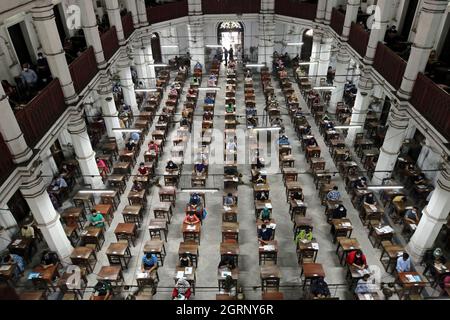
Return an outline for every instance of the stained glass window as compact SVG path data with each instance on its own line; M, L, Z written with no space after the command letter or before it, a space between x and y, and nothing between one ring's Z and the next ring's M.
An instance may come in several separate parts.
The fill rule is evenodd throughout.
M240 23L235 21L225 21L220 24L219 28L224 30L237 29L242 29L242 27Z

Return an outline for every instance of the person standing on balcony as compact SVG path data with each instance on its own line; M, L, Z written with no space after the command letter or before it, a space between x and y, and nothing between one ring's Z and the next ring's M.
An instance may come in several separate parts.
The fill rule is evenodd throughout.
M45 58L41 52L38 53L37 64L37 73L41 81L42 85L43 86L47 85L50 81L51 79L51 75L47 59Z
M27 94L29 97L33 94L36 89L37 85L39 79L38 76L34 70L30 69L30 65L28 63L24 63L23 65L23 69L20 75L21 79L26 86L27 88Z

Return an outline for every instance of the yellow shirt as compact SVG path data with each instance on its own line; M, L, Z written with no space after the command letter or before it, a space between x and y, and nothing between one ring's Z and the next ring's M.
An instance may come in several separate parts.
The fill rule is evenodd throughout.
M398 195L400 196L395 196L392 201L393 202L398 204L402 202L403 200L403 196Z
M27 229L23 228L21 229L21 233L23 237L28 238L34 238L34 231L33 227L30 227L30 225Z

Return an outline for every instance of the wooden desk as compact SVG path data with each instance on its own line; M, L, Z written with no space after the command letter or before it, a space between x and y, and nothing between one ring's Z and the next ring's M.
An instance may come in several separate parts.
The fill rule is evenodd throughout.
M272 300L270 301L277 300L284 300L284 296L282 292L263 292L262 295L262 300Z
M152 239L157 238L161 240L162 240L162 237L161 232L162 234L163 232L165 241L167 241L167 236L168 230L167 221L164 219L151 219L148 228L150 234L150 238Z
M162 240L149 240L145 243L144 248L144 254L149 253L155 254L162 267L164 264L164 259L166 255L166 251L164 243Z
M121 266L102 266L97 275L97 280L101 280L109 282L113 286L119 286L124 280L124 279Z
M66 225L77 225L81 230L83 227L83 222L86 221L86 217L85 217L83 209L78 207L72 207L64 210L61 214L61 218Z
M77 265L83 267L85 267L89 273L92 273L94 269L97 259L95 252L92 248L84 247L77 247L75 248L74 248L70 256L70 257L72 264Z
M281 272L278 266L274 265L265 265L261 266L260 276L261 280L261 288L263 292L268 291L268 289L275 289L275 291L279 291L279 287L281 276Z
M229 240L229 239L234 240L237 242L239 241L239 223L237 222L222 222L222 241Z
M129 245L130 243L134 246L135 246L135 242L137 235L137 228L135 223L118 223L114 233L118 242L121 240L127 240Z
M226 273L230 272L231 274L232 279L234 283L234 286L237 287L237 282L239 278L239 268L237 268L237 267L231 270L225 267L220 267L222 268L218 268L217 277L219 290L221 290L223 288L223 284L226 278L224 275L224 271Z
M384 209L380 207L377 203L375 204L373 210L370 205L364 203L362 209L360 213L360 218L364 225L367 225L370 220L376 220L381 221L382 217L384 213Z
M157 219L165 219L169 223L171 222L171 218L173 214L172 208L172 204L170 203L164 202L159 204L153 208L154 217Z
M168 202L175 203L176 199L176 188L174 187L161 187L159 191L160 202Z
M298 179L298 172L296 168L284 167L282 168L283 178L284 182L297 181Z
M346 262L346 259L349 252L356 250L361 249L361 247L357 239L355 238L346 238L340 237L338 240L338 245L336 251L337 256L338 254L340 264L345 266Z
M286 202L289 202L291 198L291 195L296 192L302 192L302 186L300 182L298 181L290 181L285 183L286 193Z
M19 237L15 239L8 245L8 249L10 253L19 255L19 256L23 257L25 261L30 261L31 257L29 255L29 251L30 253L29 247L32 245L33 239L29 238L21 237Z
M220 254L222 259L224 255L225 256L231 256L233 259L236 266L238 266L238 259L240 252L238 243L222 242L220 245Z
M27 292L22 292L19 296L19 300L46 300L45 292L43 291L25 291Z
M259 254L259 264L261 265L262 261L265 264L266 261L270 261L274 263L275 264L277 264L277 258L279 249L277 240L271 240L273 241L268 241L267 245L262 246L260 245L258 250Z
M298 260L299 265L303 265L305 263L315 263L319 249L319 245L317 241L314 240L310 241L301 241L301 240L297 242L297 250L296 248Z
M379 248L379 247L383 241L391 241L395 233L393 228L386 224L382 223L381 224L379 220L372 220L368 222L369 228L369 234L368 236L371 243L374 247Z
M293 226L294 240L297 235L302 229L308 229L312 230L313 229L312 218L310 217L306 217L298 215L294 217L294 228Z
M320 277L325 278L325 273L322 264L314 263L304 263L302 266L301 276L304 275L303 288L304 289L308 281L311 283L312 279Z
M131 164L128 162L116 162L113 166L113 174L121 175L125 175L127 181L131 174Z
M81 232L81 238L82 242L84 245L89 244L94 245L96 250L96 251L100 251L103 244L105 240L103 230L103 228L89 227L86 228L86 229Z
M201 232L201 224L199 223L191 225L184 223L183 222L182 227L183 241L192 240L192 241L196 241L200 246Z
M110 186L111 187L119 191L120 194L123 194L125 190L126 186L126 176L124 175L118 174L114 174L109 176L108 175L107 181Z
M392 273L395 269L398 257L402 255L405 250L403 246L397 245L392 244L390 241L386 241L381 243L383 249L380 257L380 261L381 263L384 267L386 272ZM389 271L392 265L393 269Z
M137 191L130 191L128 195L128 199L129 205L141 205L145 208L147 204L147 201L146 192L143 188L143 190Z
M331 220L331 224L332 224L331 228L331 232L333 235L333 243L336 243L337 239L337 237L343 237L350 238L352 233L353 228L350 220L345 218L343 219L335 219Z
M181 242L179 246L178 254L180 259L184 254L186 254L191 258L193 265L198 266L199 252L198 247L199 249L199 244L193 241L189 241L187 242Z
M419 296L428 283L418 272L400 272L402 273L398 273L398 282L401 287L402 285L402 290L398 293L399 297L400 301L401 300L406 296L408 296L412 294L419 294ZM416 277L416 276L420 277L420 281L418 281L412 282L407 279L409 275Z
M290 206L289 210L290 216L292 221L294 221L294 217L297 215L306 216L307 204L300 200L291 199L289 200Z
M39 278L36 278L32 280L34 286L38 288L42 287L46 290L52 289L55 293L57 289L53 283L53 279L60 276L58 270L58 264L54 264L56 265L51 265L46 268L42 267L44 266L39 265L32 270L32 272L40 274Z
M99 204L94 207L94 209L98 212L100 212L109 225L110 225L114 217L113 213L113 209L112 205L108 204Z
M112 265L120 265L122 269L127 269L132 256L128 244L121 242L117 242L119 243L111 243L106 251L106 255L111 266Z
M183 272L183 277L184 277L186 281L188 281L191 286L192 291L195 296L196 288L196 269L195 267L191 267L191 272L187 273L186 272L188 268L187 267L183 267L177 266L175 270L175 283L176 283L178 279L177 277L179 272Z
M141 205L126 205L122 211L122 215L125 223L134 223L138 225L139 228L143 219L143 206Z

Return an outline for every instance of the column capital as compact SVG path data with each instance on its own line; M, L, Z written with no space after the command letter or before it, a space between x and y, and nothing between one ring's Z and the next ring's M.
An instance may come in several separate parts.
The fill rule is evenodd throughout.
M439 187L448 192L450 192L450 165L448 162L444 162L441 166L442 172L441 170L440 175L438 179L437 178L437 183Z
M42 167L42 160L38 160L40 161L34 171L29 177L25 178L23 183L21 184L20 189L22 194L25 199L30 198L35 198L45 193L47 187L43 178L41 169Z

